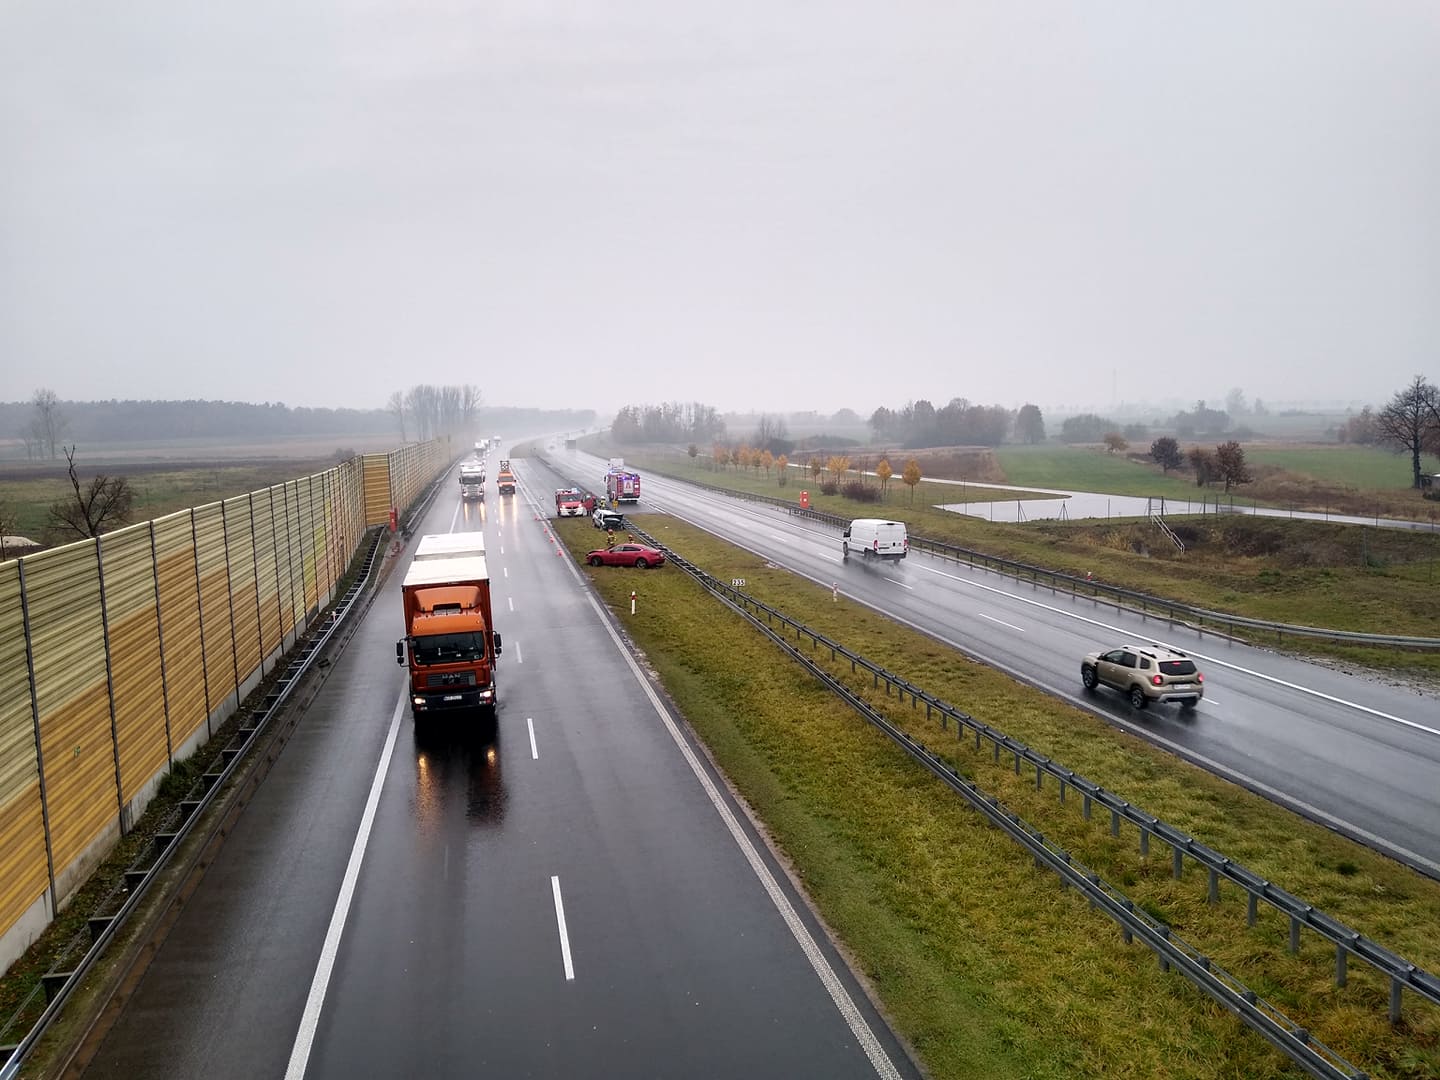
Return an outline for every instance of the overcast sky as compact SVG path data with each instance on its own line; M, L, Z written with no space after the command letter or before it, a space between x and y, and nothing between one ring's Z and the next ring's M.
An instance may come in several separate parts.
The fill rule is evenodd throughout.
M596 407L684 398L732 409L869 410L915 398L1105 408L1118 399L1220 399L1232 385L1267 400L1383 401L1417 372L1440 377L1440 6L1432 0L1262 0L930 3L467 0L199 3L7 0L0 9L0 400L26 399L40 385L66 398L209 398L370 407L417 381L479 383L488 403Z

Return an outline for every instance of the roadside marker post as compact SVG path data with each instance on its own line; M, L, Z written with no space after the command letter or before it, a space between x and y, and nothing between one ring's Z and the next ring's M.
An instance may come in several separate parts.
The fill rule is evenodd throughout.
M637 591L632 590L630 597L630 612L633 616L636 612Z

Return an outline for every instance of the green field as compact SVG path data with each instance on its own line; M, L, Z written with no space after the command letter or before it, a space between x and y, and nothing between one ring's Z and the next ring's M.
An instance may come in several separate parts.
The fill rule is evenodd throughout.
M1274 445L1246 446L1247 460L1254 466L1272 466L1300 476L1309 477L1326 484L1340 484L1362 490L1377 491L1410 489L1412 480L1409 457L1373 447L1353 446L1327 446L1289 447ZM1433 457L1422 461L1422 468L1440 467Z
M1277 1078L1295 1075L1284 1060L1177 976L1163 974L1148 951L1123 945L1115 927L1056 881L775 648L673 566L650 571L585 570L750 807L934 1078L1002 1077ZM747 591L1188 832L1428 969L1440 966L1440 886L1158 750L905 628L671 518L641 516L636 523L722 580L745 578ZM1385 981L1352 962L1347 989L1332 987L1333 952L1309 936L1296 956L1288 954L1286 921L1264 910L1255 930L1246 929L1244 897L1224 886L1220 904L1207 904L1205 876L1191 864L1180 882L1169 877L1170 851L1157 842L1143 859L1131 832L1112 838L1105 818L1086 823L1074 799L1061 804L1052 785L1037 791L1034 775L965 742L820 651L811 654L918 739L945 754L951 764L1221 965L1376 1078L1435 1076L1440 1067L1440 1012L1408 997L1406 1024L1394 1030L1385 1019ZM552 523L574 555L589 549L594 531L581 521ZM643 599L635 616L629 615L628 593L637 586Z
M249 461L219 461L207 464L185 466L176 462L161 463L153 462L94 466L80 473L82 485L98 472L127 477L136 494L131 522L144 521L174 512L287 482L333 467L334 458ZM0 503L13 517L16 534L43 542L48 528L48 506L60 498L74 497L68 478L54 469L42 470L12 467L0 473Z
M1121 455L1113 455L1099 449L1050 445L1034 446L1003 446L995 449L994 454L1009 483L1018 485L1147 497L1155 495L1195 500L1200 491L1186 473L1176 471L1164 476L1158 468L1134 462Z

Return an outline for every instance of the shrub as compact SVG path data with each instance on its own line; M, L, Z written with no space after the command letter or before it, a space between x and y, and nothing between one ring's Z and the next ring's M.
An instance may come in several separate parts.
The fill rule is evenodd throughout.
M859 480L853 480L845 483L843 489L844 497L857 501L871 503L878 501L880 496L879 490Z
M837 482L832 480L826 480L820 486L821 494L834 496L839 490Z

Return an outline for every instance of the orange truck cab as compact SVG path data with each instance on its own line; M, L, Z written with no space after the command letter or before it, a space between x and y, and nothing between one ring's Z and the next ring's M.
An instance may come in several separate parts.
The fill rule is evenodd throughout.
M516 490L516 481L508 460L500 462L500 468L497 477L498 492L502 495L514 495Z
M495 668L502 646L500 633L494 632L490 580L484 556L483 536L476 532L423 537L401 587L407 637L396 644L397 662L409 666L411 713L416 717L443 711L481 709L493 716L498 704Z

